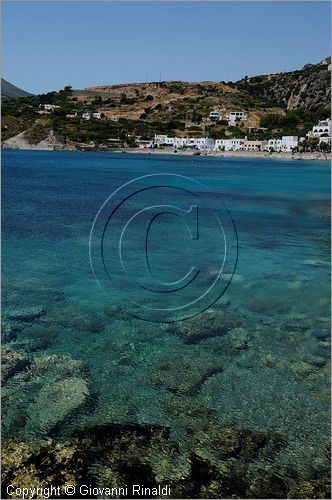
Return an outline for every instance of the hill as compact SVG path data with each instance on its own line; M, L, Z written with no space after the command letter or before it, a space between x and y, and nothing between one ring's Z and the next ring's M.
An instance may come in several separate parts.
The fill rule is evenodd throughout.
M252 98L259 99L264 106L280 106L290 110L301 108L307 110L315 110L329 105L331 98L331 77L330 72L331 58L329 57L317 64L307 64L300 70L289 72L258 76L250 78L246 77L235 83L235 89L248 93Z
M318 120L330 115L330 58L316 64L310 64L298 71L246 77L236 82L196 82L168 81L95 86L78 91L66 86L64 90L36 96L30 96L4 101L2 113L2 133L5 140L35 125L54 131L55 135L64 137L70 141L107 147L111 146L109 139L119 139L123 145L134 146L137 138L150 139L159 134L193 137L208 135L215 139L247 137L251 139L264 139L288 135L304 136ZM248 118L231 125L224 117L231 111L243 111ZM218 111L224 118L216 122L209 119L210 111ZM100 113L94 118L84 120L83 113ZM44 104L53 104L57 107L51 111L42 109Z
M246 77L236 82L199 82L195 83L178 81L109 85L92 87L79 91L74 91L74 96L79 100L87 103L99 101L100 105L100 110L106 113L111 109L114 114L130 119L143 119L148 121L159 120L179 120L196 121L207 116L210 110L215 110L223 114L229 109L250 111L248 126L257 126L260 116L266 112L266 108L278 108L282 111L292 110L301 108L306 111L315 110L329 106L331 93L330 84L329 58L315 65L309 64L300 70L289 72L258 76L250 78Z
M2 78L1 79L1 96L6 98L15 99L17 98L31 96L32 94L27 92L12 84L6 80Z

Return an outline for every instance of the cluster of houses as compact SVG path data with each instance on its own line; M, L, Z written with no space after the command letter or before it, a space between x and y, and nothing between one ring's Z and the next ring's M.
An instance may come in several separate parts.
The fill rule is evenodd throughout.
M115 122L119 121L119 117L112 115L107 115L100 112L85 112L80 116L85 120L90 120L95 119L99 120L104 118ZM45 111L52 112L61 107L59 105L49 104L41 104L40 103L39 108L44 110ZM66 117L69 118L77 118L78 114L76 113L72 113L74 114L67 114Z
M206 151L263 151L292 152L306 138L295 136L283 136L279 139L259 140L249 140L245 138L219 139L214 140L208 137L198 138L176 137L169 137L166 135L155 135L154 141L144 141L143 147L171 147L175 149L182 148L189 148ZM307 135L307 139L316 138L319 140L318 144L326 143L331 146L331 119L321 120Z
M247 138L217 139L215 140L207 137L205 138L189 138L169 137L165 135L156 135L153 143L151 142L150 147L172 147L176 149L181 148L190 148L205 151L259 151L268 151L272 150L277 151L290 152L298 146L298 136L284 136L280 139L272 139L267 141L249 140Z

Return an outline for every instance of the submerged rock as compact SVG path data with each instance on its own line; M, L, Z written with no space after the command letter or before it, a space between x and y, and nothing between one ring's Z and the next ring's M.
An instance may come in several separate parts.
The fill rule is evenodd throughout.
M82 362L67 355L55 355L43 355L35 356L31 364L30 370L32 375L37 377L44 376L48 376L52 377L52 380L55 381L64 378L73 377L80 377L83 369Z
M8 310L7 317L12 320L26 322L31 322L46 315L46 309L45 311L42 307L36 306L32 307L18 308L12 308Z
M247 429L242 429L232 425L222 425L218 424L204 430L203 432L199 432L195 435L193 444L195 452L200 458L208 461L219 468L220 463L233 457L243 460L253 460L266 455L273 456L285 443L281 436L270 434L261 433Z
M306 361L300 360L298 361L293 361L291 364L291 368L293 372L297 375L302 378L305 378L313 372L315 371L315 367L311 364L307 363Z
M216 355L212 355L203 350L199 350L196 346L185 346L178 355L171 353L167 355L163 353L155 361L152 374L149 375L149 383L152 383L153 387L160 389L164 388L172 394L195 396L203 387L206 381L215 375L223 372L223 368L220 358Z
M101 332L105 326L104 319L94 312L71 304L55 307L42 322L46 325L50 325L68 329L72 329L80 333L87 332L96 333Z
M27 427L28 433L30 428L35 432L37 429L43 433L47 433L53 429L56 425L62 422L66 419L74 412L84 405L89 395L89 390L85 380L77 377L73 377L61 380L54 383L50 383L42 387L34 403L30 405L27 412L29 420Z
M7 487L10 483L15 488L49 488L51 485L55 487L60 487L61 496L57 495L60 499L64 497L62 489L66 484L77 485L79 481L84 475L84 468L86 463L86 459L84 453L80 448L78 443L74 441L68 442L59 442L55 444L42 442L35 442L33 446L31 443L10 441L4 442L2 448L2 493L1 498L12 498L7 495ZM35 498L45 498L44 494L32 497Z
M36 442L34 447L27 443L10 441L3 444L3 487L5 492L8 484L23 487L73 484L77 492L80 484L90 484L99 488L113 488L128 487L128 493L112 494L111 498L132 498L131 485L142 484L146 487L152 487L157 484L170 485L170 498L329 498L329 483L327 470L318 475L309 475L301 470L274 470L272 460L285 445L284 440L277 435L260 433L230 425L223 425L210 421L197 433L192 436L190 449L184 450L170 436L170 431L167 427L147 425L130 425L112 424L88 428L61 442ZM91 498L110 498L110 495L94 494ZM5 493L1 498L8 498Z
M176 328L174 332L181 337L184 342L190 344L195 344L205 339L213 337L223 336L229 331L241 325L241 322L230 314L222 313L213 314L207 312L181 323L180 327Z
M1 341L4 342L9 342L16 339L17 338L17 334L20 330L20 328L15 325L11 322L5 321L3 321L1 325Z
M227 333L225 345L231 349L237 351L239 351L247 349L250 347L251 335L243 328L239 327L232 330Z
M88 394L87 381L88 373L82 369L81 362L64 355L38 355L29 360L27 370L17 371L21 366L16 367L12 377L7 380L2 392L3 436L8 437L15 435L18 439L33 438L48 433L53 430L53 424L57 426L57 421L63 421L88 400L88 404L83 408L91 409L91 399Z
M331 337L331 332L329 328L327 328L321 327L316 329L312 332L315 337L320 340L324 340Z
M3 345L1 349L1 373L2 383L5 383L9 378L13 376L20 371L25 369L29 364L30 362L28 358L22 354L17 352L7 345Z

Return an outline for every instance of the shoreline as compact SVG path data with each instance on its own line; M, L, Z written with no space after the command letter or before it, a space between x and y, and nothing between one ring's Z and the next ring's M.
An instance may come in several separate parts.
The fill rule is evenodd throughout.
M225 158L247 158L268 159L293 160L306 160L327 161L331 161L331 153L309 152L300 153L282 152L268 153L270 152L248 151L230 151L226 152L212 151L208 153L202 153L199 155L195 154L195 151L179 151L176 153L172 150L161 149L163 150L154 149L151 151L147 149L137 148L132 149L123 148L115 150L113 152L122 153L147 154L173 155L186 156L208 157Z
M30 151L60 151L71 152L108 153L120 153L154 155L196 156L202 158L219 158L268 159L291 160L327 161L331 161L331 153L309 152L296 153L286 152L275 152L271 153L264 151L229 151L225 152L219 151L202 152L198 156L197 151L192 150L188 151L178 151L176 152L172 149L155 149L131 148L107 149L100 149L86 148L82 149L73 147L45 147L38 145L34 147L21 147L14 148L2 147L2 150L7 151L11 150Z

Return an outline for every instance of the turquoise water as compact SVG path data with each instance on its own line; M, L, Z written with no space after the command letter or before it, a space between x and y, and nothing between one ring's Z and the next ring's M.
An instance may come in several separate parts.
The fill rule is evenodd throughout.
M310 477L324 476L328 462L329 416L329 247L329 202L330 170L328 162L209 158L128 154L3 151L3 315L6 327L4 342L28 361L23 369L15 369L4 385L4 439L18 438L24 441L47 439L65 439L78 431L113 424L157 425L165 427L179 448L179 455L189 461L202 430L212 446L207 425L233 425L238 428L281 437L283 444L278 451L251 459L259 467L289 479L290 467ZM232 257L223 270L224 285L230 283L220 299L205 312L186 321L157 323L138 319L128 314L128 294L140 301L143 296L125 285L102 290L94 278L89 259L89 239L91 227L99 208L113 191L132 179L149 174L179 174L203 183L211 192L202 194L211 209L225 204L235 224L239 247L234 246L234 235L227 219ZM165 215L152 230L151 266L163 281L174 281L183 275L184 261L189 268L196 263L198 247L203 270L198 288L203 291L223 256L223 240L214 230L210 218L201 226L204 243L197 247L182 230L181 221L171 215ZM137 246L127 240L126 256L132 274L138 269ZM114 221L117 230L122 227L126 211ZM173 307L177 300L174 296L167 298ZM176 202L181 205L182 194L177 194Z

